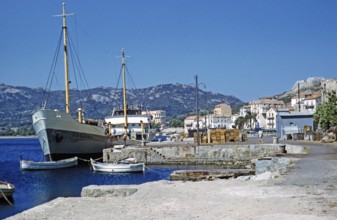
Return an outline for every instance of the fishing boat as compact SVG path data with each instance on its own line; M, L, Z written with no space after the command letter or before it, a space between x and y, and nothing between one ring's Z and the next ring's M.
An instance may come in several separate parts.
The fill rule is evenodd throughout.
M92 167L94 171L100 172L119 173L127 173L140 172L144 172L145 170L145 164L143 163L106 163L96 162L95 160L91 159L90 158L91 163L91 167Z
M7 182L4 182L0 181L0 199L3 198L8 199L6 198L11 198L15 190L15 186L14 185Z
M32 115L33 127L38 137L46 160L60 160L76 156L88 159L91 157L97 158L102 156L102 152L104 148L112 147L112 140L106 134L106 128L103 120L99 121L87 120L83 118L83 111L80 107L78 110L78 119L75 119L70 113L70 96L69 98L70 84L68 66L68 51L67 46L68 38L67 34L66 17L71 14L66 14L65 5L63 2L63 13L57 16L63 17L63 24L62 29L64 57L65 83L65 112L57 110L46 109L45 106L38 110Z
M40 162L28 160L20 160L20 166L21 170L46 170L55 169L66 168L76 166L78 165L78 160L77 156L72 158L62 160L54 161L42 161Z
M114 109L111 116L105 117L105 122L109 125L109 129L111 136L118 137L122 137L127 140L144 141L152 141L156 133L155 129L151 128L152 116L145 111L139 108L130 108L127 103L126 86L126 75L125 77L126 69L125 56L124 49L122 49L122 68L123 90L123 109Z

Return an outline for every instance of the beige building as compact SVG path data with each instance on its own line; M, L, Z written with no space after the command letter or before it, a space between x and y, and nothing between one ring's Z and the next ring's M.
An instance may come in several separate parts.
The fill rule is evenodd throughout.
M230 105L229 105L225 103L221 103L223 104L219 104L215 106L214 110L214 114L218 116L222 116L231 117L232 113L232 109L231 109Z
M152 118L152 122L156 124L160 124L160 125L164 126L166 122L166 111L160 110L155 110L151 111L142 112L142 114L150 114Z
M223 103L215 106L214 110L214 114L208 116L207 119L207 127L212 128L230 128L232 123L231 118L232 114L232 110L230 106L231 105L225 104L227 103Z

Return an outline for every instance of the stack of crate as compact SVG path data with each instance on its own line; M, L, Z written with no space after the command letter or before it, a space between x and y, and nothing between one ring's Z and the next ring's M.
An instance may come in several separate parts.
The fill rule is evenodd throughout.
M211 143L225 143L225 135L224 131L226 130L222 129L216 129L214 130L210 130L210 133Z
M212 143L217 143L234 142L238 142L239 140L239 135L240 133L238 129L219 129L215 130L212 130L211 133L211 137Z
M216 135L215 130L211 130L209 131L210 133L210 141L211 143L215 143L216 141Z
M216 129L216 142L219 143L224 143L225 142L225 138L224 131L222 129L218 129L217 131Z
M233 129L229 130L231 131L231 141L238 142L239 142L239 137L240 131L237 129Z
M213 130L209 130L210 134L210 143L218 143L235 142L239 142L239 135L240 133L238 129L211 129ZM202 132L199 133L200 143L208 143L208 141L207 134L203 135ZM194 143L197 143L197 135L195 131L194 134ZM247 135L245 139L246 141L247 139Z

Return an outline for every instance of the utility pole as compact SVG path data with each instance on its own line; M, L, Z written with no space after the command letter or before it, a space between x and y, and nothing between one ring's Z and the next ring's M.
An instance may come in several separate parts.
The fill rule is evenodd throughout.
M207 97L205 92L205 118L204 116L205 122L205 133L204 131L205 135L207 135L208 131L208 114L207 101Z
M298 105L299 113L301 111L301 107L300 98L300 85L298 82Z
M196 126L197 132L197 145L200 145L199 132L199 102L198 87L198 75L195 75L195 88L196 104L196 118L197 122Z

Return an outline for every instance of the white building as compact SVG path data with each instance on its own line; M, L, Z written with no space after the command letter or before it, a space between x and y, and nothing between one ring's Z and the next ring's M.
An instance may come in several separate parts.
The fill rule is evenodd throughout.
M199 129L201 130L207 128L219 128L224 129L224 128L228 129L232 128L233 123L232 116L232 111L231 107L227 104L223 103L215 106L214 110L214 114L199 116ZM188 131L189 130L196 130L197 126L196 116L194 114L193 116L189 116L184 119L184 130L187 135Z
M233 114L231 117L231 122L229 126L229 128L233 128L235 125L235 123L236 119L240 117L240 114Z
M256 118L257 122L254 122L252 125L253 128L259 126L257 127L266 128L267 126L267 122L268 122L267 118L267 114L268 110L272 108L276 111L279 109L283 109L287 107L286 106L284 102L279 100L271 99L259 99L261 100L256 100L251 102L250 104L251 108L250 109L251 113L256 114Z
M292 97L291 101L291 105L295 111L300 111L304 109L304 102L306 95L305 93L301 93L298 95L296 95Z
M231 116L217 115L213 114L209 116L209 128L227 129L231 128L232 120L231 121Z
M184 130L185 134L188 134L188 130L196 130L197 128L197 118L194 114L193 116L189 116L184 119ZM199 129L203 129L205 127L206 123L205 119L206 118L199 116Z
M307 111L311 112L315 112L317 108L318 105L321 104L322 99L321 98L321 94L317 93L315 94L314 94L308 97L304 100L304 109Z
M300 93L299 98L298 95L293 97L291 100L291 105L294 109L295 111L302 112L315 112L317 108L317 107L321 102L322 101L321 94L322 93L318 92L312 94L310 93Z
M267 120L266 127L264 128L271 129L275 129L276 127L276 120L277 112L274 108L270 108L266 113L266 116Z
M184 133L187 134L188 134L188 130L191 130L193 126L194 121L196 120L196 116L189 116L185 118L184 121Z
M240 115L241 117L245 117L247 114L247 112L251 111L251 106L250 105L246 105L240 108Z

